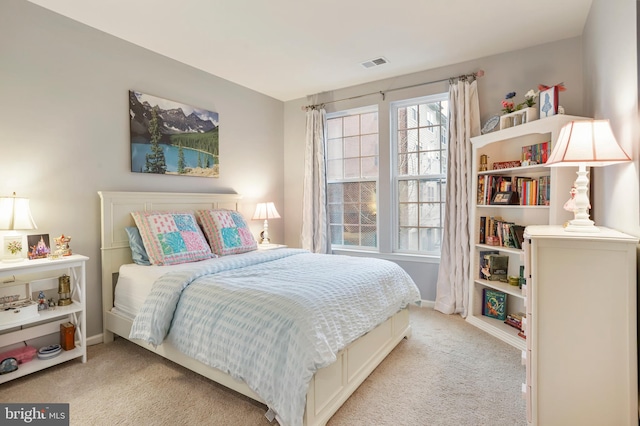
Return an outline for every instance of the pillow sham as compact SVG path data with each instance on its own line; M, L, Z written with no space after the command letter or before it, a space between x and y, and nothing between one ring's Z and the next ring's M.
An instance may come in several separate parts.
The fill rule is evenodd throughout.
M257 242L250 231L244 218L239 212L231 210L221 209L214 210L197 210L196 214L198 222L203 229L213 253L219 256L242 253L255 250L257 249Z
M146 266L151 265L148 255L146 251L139 231L137 227L133 226L124 228L128 237L133 259L134 263Z
M149 211L131 212L139 231L151 265L172 265L208 259L214 256L192 212Z

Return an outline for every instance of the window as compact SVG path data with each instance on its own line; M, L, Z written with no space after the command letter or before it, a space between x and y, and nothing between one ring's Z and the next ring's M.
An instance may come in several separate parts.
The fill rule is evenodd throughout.
M327 115L327 166L329 222L331 233L331 246L346 246L352 248L376 248L378 243L377 202L378 160L378 114L376 108L368 108Z
M395 250L401 252L412 252L430 254L440 254L445 204L448 133L447 132L448 107L447 94L398 102L391 104L391 143L395 164L392 170L396 215L395 225L396 229Z

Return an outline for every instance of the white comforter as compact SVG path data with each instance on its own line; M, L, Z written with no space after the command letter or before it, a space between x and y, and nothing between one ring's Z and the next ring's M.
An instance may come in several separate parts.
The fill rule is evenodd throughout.
M419 291L407 273L394 263L377 259L315 254L296 249L280 249L225 257L205 265L195 265L192 270L167 273L156 281L140 312L135 318L130 337L158 345L166 338L185 354L243 381L265 401L281 424L295 426L302 425L308 383L316 371L334 362L339 351L410 303L420 304Z

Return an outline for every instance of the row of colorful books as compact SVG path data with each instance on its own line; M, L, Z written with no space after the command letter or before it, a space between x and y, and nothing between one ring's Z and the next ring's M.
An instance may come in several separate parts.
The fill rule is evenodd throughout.
M550 154L551 143L549 142L540 143L526 146L522 146L522 156L521 160L524 162L529 162L529 164L545 164Z
M507 247L511 248L522 249L522 245L524 240L524 232L525 226L515 224L514 222L506 221L499 217L488 216L480 216L478 243L484 244Z
M541 176L537 178L527 177L516 177L501 175L478 175L477 198L477 205L489 205L493 203L495 194L502 192L515 192L518 197L512 197L513 204L526 205L549 205L550 191L550 176Z

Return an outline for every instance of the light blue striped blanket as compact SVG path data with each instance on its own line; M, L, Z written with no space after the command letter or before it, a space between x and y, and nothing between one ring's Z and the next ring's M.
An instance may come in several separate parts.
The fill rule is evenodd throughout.
M279 249L226 256L204 265L194 264L193 269L167 273L157 280L132 326L130 337L158 345L167 339L183 353L205 364L219 369L244 382L264 400L282 425L297 426L302 424L308 385L316 371L334 362L339 351L411 303L420 304L420 294L415 284L404 270L390 261L334 255L313 254L301 249Z

